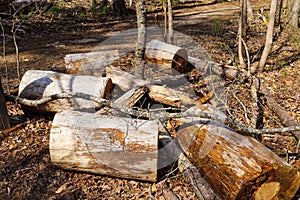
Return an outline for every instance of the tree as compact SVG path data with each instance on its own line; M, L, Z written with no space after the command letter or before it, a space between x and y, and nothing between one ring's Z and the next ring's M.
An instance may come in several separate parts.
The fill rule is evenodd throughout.
M240 0L240 17L239 21L238 38L238 52L240 65L244 68L246 64L245 65L244 58L243 54L245 49L243 46L243 42L245 37L246 39L247 23L247 0Z
M298 22L300 7L300 0L294 0L292 4L291 11L291 19L290 24L295 27L298 28Z
M172 0L168 0L168 43L173 44L174 41L172 40L174 40L173 35L173 19L172 4Z
M267 60L267 58L271 50L271 49L273 42L273 32L275 21L276 10L277 4L277 0L271 0L271 4L269 17L269 21L267 30L265 46L260 60L258 65L255 71L262 71L264 67Z
M144 77L144 72L145 62L144 57L145 51L146 37L147 39L146 30L146 5L145 0L137 0L136 5L137 24L138 30L138 34L137 38L135 56L136 56L135 65L135 75L140 78L143 79Z
M120 16L124 15L126 11L126 7L125 0L109 0L112 6L114 12L115 12Z
M0 130L2 130L10 128L10 125L8 116L7 111L5 98L2 86L1 79L1 75L0 78Z

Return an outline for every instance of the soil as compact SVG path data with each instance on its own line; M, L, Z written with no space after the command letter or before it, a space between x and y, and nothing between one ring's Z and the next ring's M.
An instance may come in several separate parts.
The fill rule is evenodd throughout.
M0 134L0 199L151 199L164 199L162 182L166 183L171 190L181 199L198 199L188 180L174 166L161 182L154 184L132 180L123 179L63 170L51 164L49 153L49 137L53 116L29 115L23 112L20 105L8 102L7 106L12 128ZM48 12L23 14L16 19L14 29L19 55L19 62L20 74L18 78L16 52L12 30L12 20L8 18L0 20L4 28L5 44L5 60L1 62L0 70L3 86L6 93L17 87L19 80L27 70L33 69L61 71L64 65L63 57L67 54L73 53L90 52L101 42L105 40L113 33L136 27L135 23L136 18L133 10L129 10L127 16L119 17L103 6L97 7L98 13L90 10L86 1L56 1L54 6ZM174 29L189 36L208 52L213 61L221 65L228 65L230 60L233 68L237 67L236 57L237 47L238 2L205 3L196 1L192 3L178 4L174 7ZM264 72L262 80L280 105L287 110L294 119L300 123L300 42L300 33L283 23L282 31L276 35L275 41ZM228 93L228 108L244 125L249 126L248 121L251 116L251 102L250 83L239 81L225 80L225 89ZM299 143L291 133L262 135L258 140L300 170ZM255 15L250 21L247 44L251 58L252 63L258 63L265 40L266 25ZM266 107L263 119L264 128L281 127L280 121L273 112ZM150 8L148 25L158 26L156 18L163 25L162 15L161 6L153 3ZM255 1L254 5L255 13L262 7L268 8L268 1ZM299 190L294 199L300 198Z

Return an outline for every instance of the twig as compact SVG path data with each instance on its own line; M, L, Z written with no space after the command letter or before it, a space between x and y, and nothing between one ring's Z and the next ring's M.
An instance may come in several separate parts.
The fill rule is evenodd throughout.
M155 112L151 112L151 110L130 108L127 108L123 106L117 105L112 102L108 100L91 95L82 93L60 93L56 94L37 100L30 100L12 96L12 95L5 94L7 100L29 106L36 106L41 105L48 102L56 99L71 98L80 98L93 101L102 105L108 106L120 112L135 116L153 119L179 118L196 117L204 118L214 120L223 123L226 119L235 128L237 132L246 135L257 135L265 133L283 132L296 131L300 131L300 126L294 126L279 128L260 129L252 128L248 128L243 125L236 122L236 120L230 117L225 118L221 116L202 111L196 112L193 110L177 113L168 113L165 108L159 109L155 109Z
M2 19L0 17L0 24L2 33L2 37L3 43L2 41L3 56L3 60L5 67L6 80L9 80L8 71L8 67L6 57L6 43L5 30L2 23Z
M250 76L251 72L251 66L249 52L246 44L243 38L241 38L242 43L244 46L247 58L248 73L247 76Z
M250 123L247 112L247 109L241 100L236 96L234 92L233 91L233 96L240 104L243 108L244 112L244 116L246 120L248 125L250 125Z
M16 33L17 29L15 27L16 23L15 18L15 14L12 21L13 22L11 31L12 33L14 46L15 46L16 57L17 71L18 80L20 81L20 70L19 55L19 51L16 39Z
M255 128L257 128L257 126L259 115L258 98L257 85L259 85L259 79L254 77L252 78L251 89L251 95L253 100L252 111L252 115L251 120L250 127Z

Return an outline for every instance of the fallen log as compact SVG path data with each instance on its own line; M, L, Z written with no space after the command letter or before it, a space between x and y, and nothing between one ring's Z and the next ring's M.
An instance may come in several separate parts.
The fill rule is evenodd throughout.
M151 63L156 64L161 67L166 69L170 69L170 73L172 68L179 72L187 72L186 67L188 59L188 55L186 50L182 48L169 44L156 40L151 40L146 46L145 55L145 59L147 63Z
M236 133L231 129L220 123L206 119L188 118L181 119L184 123L179 129L176 136L181 146L185 151L188 158L197 168L216 193L221 199L254 199L258 200L263 199L290 199L294 196L298 189L300 184L300 173L293 167L284 161L274 153L252 137L244 136Z
M273 97L268 91L263 84L262 82L260 85L260 90L264 95L265 99L266 97L266 102L268 106L279 118L281 122L284 126L300 126L300 124L296 121L294 120L292 116L290 116L288 112L278 104L276 102ZM291 131L295 137L299 140L300 140L300 131Z
M153 84L150 82L136 78L136 77L130 74L113 67L107 67L106 70L106 76L111 79L113 83L117 85L124 91L130 90L130 89L138 87L143 86L147 87L149 91L149 97L153 100L160 103L171 106L178 107L181 105L186 105L197 104L195 103L197 102L190 98L189 94L176 90L163 86Z
M1 76L0 78L0 130L2 130L10 128L10 124L7 111L6 102L3 89L1 80Z
M109 98L113 85L109 78L99 78L91 76L77 76L58 73L49 71L33 70L29 70L23 76L19 86L19 98L25 98L31 100L35 100L61 93L66 93L70 92L75 93L83 93L85 94L103 98ZM38 106L21 106L25 112L34 112L43 113L60 112L64 110L69 109L87 111L93 112L98 108L99 104L90 100L85 99L81 98L73 98L69 99L57 99L43 104Z
M104 115L100 115L75 111L64 111L55 115L50 134L50 154L52 163L65 169L87 172L117 177L137 179L154 182L157 180L157 160L158 138L158 121L154 120L153 121L137 120L129 118L109 117Z
M112 50L110 51L92 52L86 53L68 54L64 57L64 61L66 65L66 71L68 74L87 75L102 76L105 72L105 68L115 60L119 58L119 54L117 50Z

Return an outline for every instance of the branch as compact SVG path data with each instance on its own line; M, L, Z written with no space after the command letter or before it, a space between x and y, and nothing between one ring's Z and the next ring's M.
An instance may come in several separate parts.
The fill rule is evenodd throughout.
M166 108L150 110L142 109L134 107L130 108L115 104L109 100L97 97L92 95L81 93L60 93L56 94L36 100L31 100L18 97L11 95L5 94L6 100L28 106L38 106L53 100L59 99L70 98L80 98L96 102L104 106L108 106L120 112L135 116L141 118L157 119L176 118L199 117L214 120L223 123L227 120L240 134L247 135L259 135L265 133L283 132L296 131L300 131L300 126L293 126L280 128L258 129L252 128L248 128L241 124L236 122L234 118L228 117L224 117L210 113L201 111L190 110L183 112L183 110L175 108ZM166 111L174 111L171 113Z

